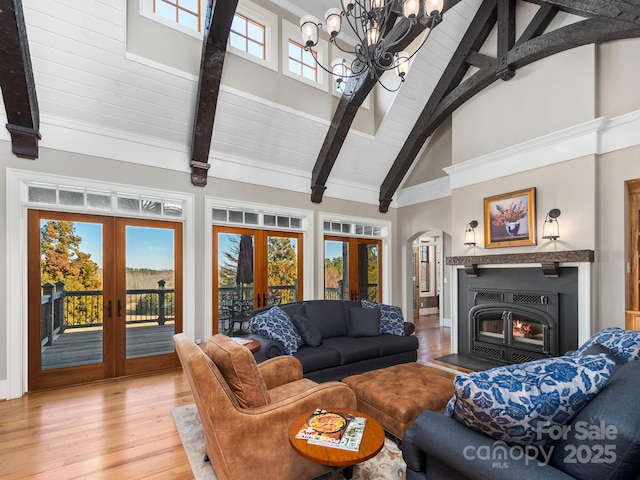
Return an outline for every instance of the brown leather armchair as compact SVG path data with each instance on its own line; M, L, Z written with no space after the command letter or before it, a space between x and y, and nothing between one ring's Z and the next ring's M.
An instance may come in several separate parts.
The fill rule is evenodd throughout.
M249 350L222 334L213 335L205 344L204 351L183 334L178 334L173 337L176 349L192 390L204 431L206 452L219 480L254 480L258 478L285 480L309 479L327 472L327 468L304 459L293 450L288 439L288 432L291 422L298 417L319 407L337 409L356 409L355 395L348 386L340 382L317 383L302 377L302 367L298 360L289 356L281 356L257 364Z

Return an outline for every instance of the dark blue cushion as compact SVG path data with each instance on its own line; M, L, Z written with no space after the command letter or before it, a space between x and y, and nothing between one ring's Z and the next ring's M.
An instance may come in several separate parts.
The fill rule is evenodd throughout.
M340 356L340 365L345 365L363 360L366 360L379 357L377 345L366 341L366 338L355 338L344 336L346 337L334 337L326 339L323 339L323 346L333 348L339 352Z
M342 301L338 300L313 300L304 302L304 316L316 325L320 331L323 340L328 338L347 335L347 322L346 313Z
M322 345L315 347L311 347L304 345L293 355L299 360L302 365L304 373L313 372L327 368L339 366L340 364L340 353L335 349Z
M295 315L292 319L294 325L300 334L305 344L309 346L314 347L321 345L322 341L322 337L320 332L316 326L310 321L305 317L301 315Z
M577 414L566 433L565 438L561 438L554 448L551 464L570 475L582 479L626 479L635 478L640 469L640 409L637 404L640 397L640 360L631 361L616 367L604 389L587 404L584 409Z
M379 335L381 314L379 309L349 308L348 327L348 336L353 337L360 337L375 336Z

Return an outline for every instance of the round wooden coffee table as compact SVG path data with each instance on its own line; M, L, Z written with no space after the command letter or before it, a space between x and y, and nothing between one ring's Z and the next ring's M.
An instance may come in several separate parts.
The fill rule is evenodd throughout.
M366 417L366 422L359 450L353 451L319 445L309 444L306 439L299 439L295 438L298 433L313 412L312 410L294 420L289 429L289 441L296 452L305 458L313 462L330 467L332 471L332 478L339 479L340 472L345 469L345 478L351 478L352 467L377 455L381 450L384 444L385 434L381 425L373 418L359 411L337 408L326 410L353 414L359 417Z

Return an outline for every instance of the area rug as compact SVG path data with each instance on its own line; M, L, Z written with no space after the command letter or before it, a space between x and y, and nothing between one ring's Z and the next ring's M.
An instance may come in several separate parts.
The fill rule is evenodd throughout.
M210 463L204 461L205 450L204 443L204 435L195 404L185 406L172 409L172 415L193 472L195 480L218 480ZM400 450L392 439L386 438L382 451L375 457L355 467L352 480L403 480L405 476L406 466L402 458Z

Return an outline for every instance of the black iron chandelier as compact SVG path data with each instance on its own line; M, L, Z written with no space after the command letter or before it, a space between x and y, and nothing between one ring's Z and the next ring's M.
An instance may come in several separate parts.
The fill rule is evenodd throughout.
M344 58L336 58L329 69L322 65L313 49L317 45L322 24L312 15L307 15L301 18L300 25L305 50L311 53L317 65L336 78L337 88L345 94L352 95L359 84L360 77L368 73L373 78L385 89L392 92L397 91L404 81L411 59L425 43L431 31L442 19L443 0L340 0L341 8L330 8L325 15L326 29L330 37L330 41L341 51L352 56L353 60L349 62ZM413 38L406 38L419 21L426 31L420 45L411 53L399 49L398 45ZM338 42L338 36L345 20L357 39L356 45L352 48ZM382 74L390 70L395 70L400 80L396 88L388 88L381 80Z

